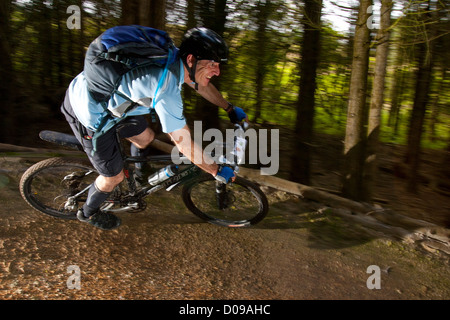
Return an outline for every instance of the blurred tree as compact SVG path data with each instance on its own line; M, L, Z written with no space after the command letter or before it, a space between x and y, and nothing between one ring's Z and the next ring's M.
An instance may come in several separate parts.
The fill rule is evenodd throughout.
M64 64L63 59L64 55L63 50L63 18L64 16L62 15L64 7L61 0L54 0L54 4L55 13L54 15L55 19L56 31L56 35L55 40L53 44L53 49L55 56L56 85L59 87L64 87L64 76L63 78L64 70Z
M289 6L283 1L278 0L262 1L242 1L232 3L236 8L227 23L226 35L230 46L230 59L225 71L221 77L221 82L231 101L245 109L252 123L266 123L264 122L291 124L292 116L294 112L293 103L296 99L297 78L296 63L299 53L298 44L301 32L296 19L299 14L294 6ZM289 114L285 113L287 109Z
M166 18L166 0L121 0L122 12L122 23L125 25L129 25L133 24L142 25L158 29L165 30Z
M296 130L300 146L295 143L284 148L290 154L297 153L293 158L281 157L288 162L289 173L296 171L304 177L291 177L297 181L308 182L311 137L316 133L343 134L348 105L348 122L345 147L347 168L354 167L356 151L364 149L365 129L358 129L367 119L369 109L361 109L361 101L367 101L368 87L363 83L366 77L377 88L379 72L369 73L360 52L366 53L367 43L357 41L365 22L354 23L349 32L338 31L321 16L325 24L320 29L320 55L312 36L315 32L310 15L303 15L303 10L321 2L310 0L306 2L273 0L151 0L54 0L50 1L24 0L8 0L0 4L0 44L2 80L0 84L1 104L0 139L15 143L36 138L38 129L58 122L53 115L59 115L60 98L69 83L83 68L84 54L88 43L108 28L120 24L140 23L168 30L178 44L185 30L197 26L206 26L223 35L230 47L230 64L221 68L221 75L214 82L229 100L247 111L250 117L257 122ZM440 6L448 10L449 1L437 0L395 0L397 13L401 10L403 14L392 21L390 56L387 67L385 97L387 103L391 103L391 127L381 126L381 138L396 143L404 143L409 133L409 151L417 150L420 143L434 141L443 145L449 137L450 131L445 126L449 114L450 96L448 92L450 81L448 74L450 20L441 16ZM204 120L205 129L218 126L218 116L226 117L225 113L210 105L196 94L187 99L192 91L186 87L183 92L189 117ZM81 7L81 29L69 29L66 24L69 15L66 10L71 4ZM360 166L346 172L345 178L358 182L352 186L358 189L362 182L353 172L364 168L362 159ZM359 11L348 6L345 16L351 17ZM327 169L336 170L335 159L330 159ZM428 94L424 94L424 85L428 81ZM430 133L422 132L424 128L430 128ZM317 61L316 76L312 74ZM411 120L410 130L405 119ZM346 5L340 2L338 6L342 9ZM422 60L420 69L418 63L420 55ZM370 132L377 132L375 124ZM414 119L421 119L422 125Z
M404 48L402 44L403 39L407 39L401 32L406 29L402 28L394 35L393 44L392 43L394 56L393 60L394 62L392 66L394 70L391 76L392 79L390 87L390 106L388 123L387 125L394 128L394 135L396 135L398 131L400 105L402 100L404 90L405 80L405 73L406 75L405 67L407 60L407 55Z
M121 7L122 11L121 18L121 22L123 25L127 25L138 24L140 23L139 14L138 16L139 10L139 0L121 0Z
M187 17L186 26L183 31L183 34L188 30L193 28L197 26L196 11L196 0L187 0L187 6L185 10ZM186 88L182 91L186 117L189 119L190 115L187 109L192 112L192 107L196 105L197 96L194 92L194 90L187 86L184 87ZM180 43L181 46L181 40Z
M413 107L409 123L409 127L406 156L405 161L409 166L409 173L408 190L412 192L417 192L418 174L420 159L421 140L426 111L429 100L429 93L431 84L436 40L436 36L438 35L440 3L428 0L426 6L418 5L418 14L419 24L416 26L422 31L418 34L420 38L417 47L417 67L415 93Z
M0 64L0 73L2 76L2 80L0 83L0 112L2 115L0 118L0 142L11 142L12 137L11 132L13 128L11 121L12 119L10 110L15 97L15 81L11 56L12 54L10 38L11 33L10 22L10 18L12 6L12 1L2 1L0 4L0 57L1 55Z
M434 96L431 103L431 108L429 126L429 136L432 141L437 141L439 138L436 128L439 121L438 119L441 112L445 111L445 107L448 103L449 83L448 73L450 65L450 34L448 34L438 39L435 47L436 67L434 80L435 85L432 91ZM447 23L448 24L447 31L450 27L450 19Z
M381 113L384 101L385 82L389 44L391 12L393 5L392 0L381 0L381 7L380 24L375 41L376 49L375 66L370 106L368 122L367 153L365 164L364 183L366 198L371 200L373 192L373 186L375 182L377 173L377 156L381 122Z
M197 24L195 16L195 10L196 4L195 0L187 0L187 15L186 30L188 30L194 28L196 25Z
M272 5L270 0L259 0L256 5L257 26L255 48L257 53L254 57L256 61L256 77L255 81L256 89L255 87L256 92L255 113L252 119L252 122L257 123L261 115L263 93L264 79L267 72L268 64L267 53L268 43L269 41L267 31L268 18L271 13L271 9Z
M227 18L227 0L197 0L196 3L201 21L197 21L197 26L202 26L213 30L221 36L224 37L225 25ZM210 128L220 128L219 117L219 111L217 107L213 105L205 99L197 99L196 112L196 118L204 120L202 129L206 130ZM212 82L220 91L221 83L221 77L215 78L213 78ZM226 65L220 65L221 73L225 73Z
M366 94L369 62L370 34L367 24L368 19L372 13L368 13L368 9L372 4L372 0L360 0L358 19L356 25L354 39L352 68L347 115L347 120L344 147L343 178L343 185L342 192L344 196L358 201L363 200L368 200L368 196L365 192L363 176L365 155L365 134L364 129L365 119L367 115L366 104L367 92Z
M316 73L319 59L320 45L320 31L321 27L320 22L321 18L322 0L304 0L304 12L302 21L303 27L303 40L301 46L300 80L299 93L297 104L297 112L293 150L290 178L294 181L310 184L310 164L314 117L316 81Z

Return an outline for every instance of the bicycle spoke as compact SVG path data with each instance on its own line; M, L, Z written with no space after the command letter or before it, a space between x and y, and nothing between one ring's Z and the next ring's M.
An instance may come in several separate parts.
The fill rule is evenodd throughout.
M55 167L42 170L39 174L34 177L31 186L31 193L36 201L40 202L43 206L50 208L55 209L63 214L73 214L78 208L78 206L74 206L69 209L66 204L68 200L68 197L73 196L82 190L87 188L94 180L94 177L89 179L85 176L86 171L79 170L75 171L73 167L60 166L62 167Z
M251 224L256 219L260 220L265 214L264 201L258 192L242 182L225 185L218 184L215 180L201 180L189 187L187 205L196 214L210 222L231 227L246 226Z
M82 164L61 159L54 158L45 160L31 167L24 175L21 180L20 185L22 195L27 202L35 208L45 213L62 218L74 218L79 207L84 203L89 185L93 183L97 175L91 168Z

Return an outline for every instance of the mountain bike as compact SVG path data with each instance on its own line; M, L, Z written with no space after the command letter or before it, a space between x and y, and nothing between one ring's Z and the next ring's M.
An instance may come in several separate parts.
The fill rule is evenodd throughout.
M265 195L256 184L241 177L237 176L234 182L226 184L219 181L188 161L181 153L175 162L170 155L151 155L139 157L128 155L125 151L125 143L119 138L119 133L123 126L118 124L115 129L124 163L125 179L111 194L100 209L106 212L137 212L145 210L147 206L147 197L164 189L168 192L182 186L181 193L182 200L187 208L198 217L212 224L228 227L247 227L257 224L267 215L269 206ZM54 217L66 219L76 219L76 213L86 200L90 186L99 175L87 159L59 157L43 160L29 167L22 175L19 186L22 197L30 206L39 211ZM150 167L162 164L172 168L175 166L178 170L173 176L155 184L150 177L152 184L147 182L139 183L134 174L135 163L147 163ZM231 166L237 173L245 148L242 136L234 136L234 145L231 153L214 158L218 164ZM40 132L39 137L48 142L82 151L82 147L75 136L58 132L45 130ZM237 123L235 132L243 132L245 128ZM178 165L173 162L182 163Z

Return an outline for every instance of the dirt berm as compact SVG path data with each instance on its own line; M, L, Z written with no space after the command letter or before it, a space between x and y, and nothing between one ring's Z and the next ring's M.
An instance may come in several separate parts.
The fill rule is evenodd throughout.
M262 187L269 199L271 207L267 218L255 227L242 229L218 227L202 222L185 208L177 192L168 193L164 191L148 199L148 207L144 213L120 214L123 225L116 231L102 231L77 221L60 220L40 213L30 208L19 196L18 182L24 171L40 158L4 152L0 159L0 299L257 299L389 299L450 299L450 272L448 254L436 247L427 245L426 238L418 239L417 228L399 227L406 232L387 232L395 227L376 218L377 227L351 218L354 214L333 209L329 206L269 187ZM80 289L70 288L73 266L80 271ZM379 267L379 281L375 276ZM378 283L379 289L373 288Z

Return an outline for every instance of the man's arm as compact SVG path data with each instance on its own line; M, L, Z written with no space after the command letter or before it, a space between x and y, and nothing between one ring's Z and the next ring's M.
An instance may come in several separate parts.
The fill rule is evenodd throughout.
M168 134L174 142L179 151L187 157L191 162L195 164L203 170L211 175L216 176L218 171L219 166L215 163L213 159L204 154L202 148L192 140L191 136L190 131L187 125L183 128L172 132Z
M227 110L229 106L228 102L211 82L206 86L199 86L198 91L197 91L200 95L213 104L224 109L225 110ZM194 89L194 84L189 83L189 86L193 87Z
M191 136L190 131L187 125L183 128L170 133L169 135L175 143L179 151L185 155L190 161L206 172L214 176L218 180L224 183L228 183L230 181L235 181L236 176L233 170L229 167L219 167L219 165L215 163L213 159L207 155L203 153L202 148L192 140Z
M222 108L227 112L230 119L232 123L236 123L243 120L248 122L248 117L244 111L240 108L234 106L227 101L212 83L209 83L208 86L202 87L198 87L200 88L196 91L200 94L206 99L212 103ZM190 84L191 87L194 87L194 84Z

